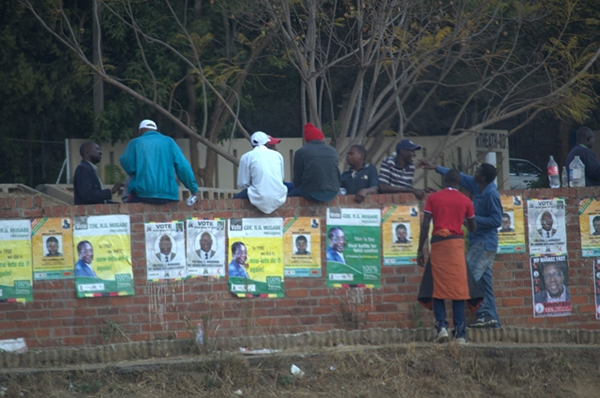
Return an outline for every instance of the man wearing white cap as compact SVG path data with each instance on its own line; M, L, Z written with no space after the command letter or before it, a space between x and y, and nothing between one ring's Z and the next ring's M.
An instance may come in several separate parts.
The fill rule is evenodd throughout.
M132 177L127 188L130 193L129 202L138 202L154 204L163 204L179 200L179 190L175 174L194 196L199 190L191 166L173 139L164 135L157 131L156 123L151 120L143 120L139 126L139 137L130 141L120 159L121 164L126 173Z
M266 146L271 140L264 132L258 131L251 136L251 143L254 148L252 151L246 153L241 157L238 174L238 187L244 189L233 197L236 199L247 199L263 213L270 214L285 202L287 194L287 187L283 184L284 172L284 163L282 155L273 150L269 150Z

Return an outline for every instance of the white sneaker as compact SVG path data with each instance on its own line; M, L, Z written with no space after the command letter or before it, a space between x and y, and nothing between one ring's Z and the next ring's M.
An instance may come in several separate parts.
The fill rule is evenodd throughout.
M455 342L460 345L464 345L469 343L467 341L466 339L461 337L462 338L459 338L455 339Z
M436 343L443 343L447 341L448 341L448 336L449 338L448 332L446 328L441 328L439 331L435 340Z

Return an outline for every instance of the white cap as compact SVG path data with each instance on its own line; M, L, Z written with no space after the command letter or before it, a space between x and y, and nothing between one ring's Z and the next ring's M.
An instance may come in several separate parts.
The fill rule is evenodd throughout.
M270 140L270 139L267 134L261 131L256 131L251 137L251 142L252 146L263 146L267 144Z
M139 127L140 131L142 128L147 128L153 130L157 130L157 127L155 122L151 120L144 120L140 123Z

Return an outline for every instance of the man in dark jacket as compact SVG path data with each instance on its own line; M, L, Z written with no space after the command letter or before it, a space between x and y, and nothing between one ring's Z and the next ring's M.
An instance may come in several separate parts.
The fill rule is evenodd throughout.
M82 157L82 161L75 171L74 178L74 205L80 205L91 204L114 203L110 200L113 194L117 192L124 184L120 183L113 185L112 189L104 189L97 173L97 164L101 161L102 153L97 143L87 142L80 146L80 153Z
M576 156L579 156L585 167L585 178L586 186L600 186L600 163L591 148L592 148L595 140L595 133L589 128L584 126L577 130L576 140L576 144L567 155L565 165L568 169L570 164Z

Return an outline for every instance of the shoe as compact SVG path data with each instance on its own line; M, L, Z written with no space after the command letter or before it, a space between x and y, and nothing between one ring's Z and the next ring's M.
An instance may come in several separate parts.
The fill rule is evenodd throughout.
M462 338L459 338L455 339L455 342L460 345L464 345L469 343L467 341L466 339L461 337Z
M489 316L484 316L477 318L475 321L468 325L469 328L483 328L494 327L498 322L497 320Z
M443 343L447 341L449 337L448 332L446 328L441 328L439 331L435 340L436 343Z

